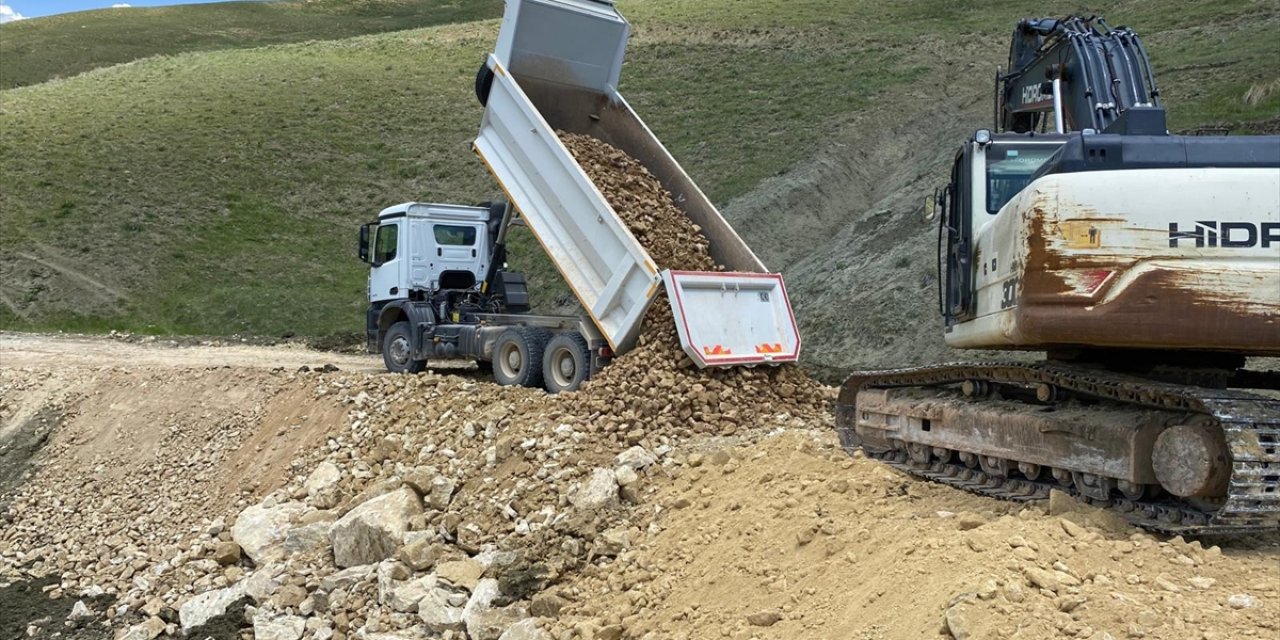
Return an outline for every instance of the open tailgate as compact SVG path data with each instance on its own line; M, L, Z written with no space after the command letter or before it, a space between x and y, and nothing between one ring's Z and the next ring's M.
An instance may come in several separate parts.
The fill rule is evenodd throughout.
M722 273L665 270L662 275L683 349L699 367L730 366L792 362L798 359L801 339L781 275L766 273Z

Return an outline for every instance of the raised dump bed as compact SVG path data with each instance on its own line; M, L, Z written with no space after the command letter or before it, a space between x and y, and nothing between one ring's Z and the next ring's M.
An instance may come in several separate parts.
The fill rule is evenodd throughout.
M621 354L635 344L645 312L663 283L660 271L555 133L559 130L588 135L611 144L641 162L671 193L676 204L709 238L711 257L730 273L681 272L690 284L689 296L670 296L685 351L702 367L795 361L801 344L781 276L760 277L768 270L616 90L630 26L611 3L586 0L508 0L497 45L478 78L477 89L487 108L474 146L615 352ZM679 316L700 318L697 323L682 323ZM707 322L718 317L726 322Z

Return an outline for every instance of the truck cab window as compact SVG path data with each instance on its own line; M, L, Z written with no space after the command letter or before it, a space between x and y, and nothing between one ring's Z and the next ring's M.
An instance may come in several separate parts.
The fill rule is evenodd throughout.
M441 245L452 246L471 246L476 243L476 227L455 225L434 225L433 229L436 242Z
M378 227L375 238L374 247L373 260L375 264L380 264L388 262L396 258L398 239L398 225L392 224Z
M1015 195L1028 185L1032 176L1058 149L1058 145L1042 145L1003 146L993 145L986 149L987 181L987 198L986 209L988 214L995 214Z

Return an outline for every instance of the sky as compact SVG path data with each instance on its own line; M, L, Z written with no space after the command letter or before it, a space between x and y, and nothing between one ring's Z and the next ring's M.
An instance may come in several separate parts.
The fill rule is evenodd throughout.
M226 0L0 0L0 23L23 19L76 11L117 7L161 6L166 5L203 3Z

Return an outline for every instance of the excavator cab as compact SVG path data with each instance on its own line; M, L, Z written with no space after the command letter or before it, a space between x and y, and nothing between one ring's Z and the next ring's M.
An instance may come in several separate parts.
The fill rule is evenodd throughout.
M953 167L950 183L940 191L939 250L943 257L939 262L939 281L943 283L940 310L948 327L975 318L977 294L975 279L978 275L989 275L990 269L983 269L975 240L998 218L1003 208L1029 185L1037 173L1063 145L1067 135L994 133L984 129L976 132L957 154Z

